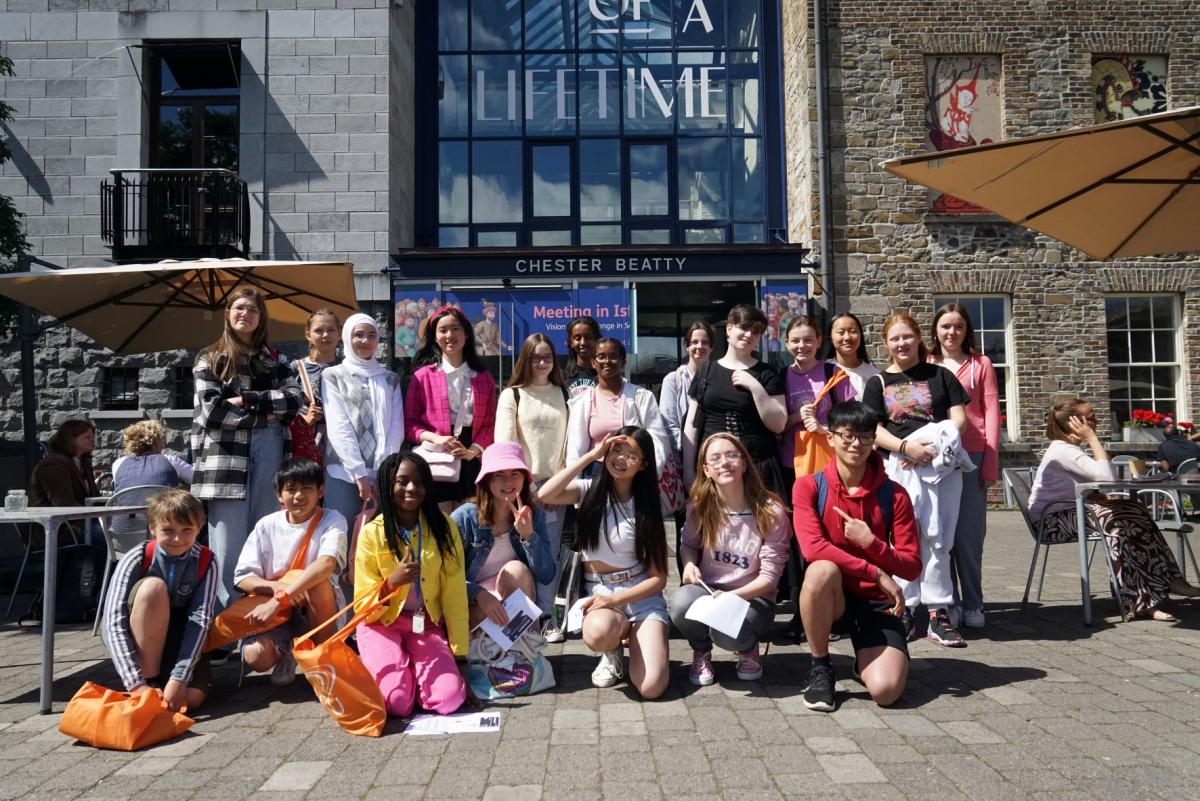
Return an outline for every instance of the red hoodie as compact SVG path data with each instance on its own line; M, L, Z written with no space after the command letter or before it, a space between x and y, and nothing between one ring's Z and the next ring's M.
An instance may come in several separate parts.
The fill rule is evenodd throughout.
M906 580L916 579L922 570L917 527L911 502L904 489L893 481L893 524L890 544L884 536L885 522L879 507L877 489L888 479L880 455L875 451L870 455L862 487L852 493L845 488L838 472L836 459L831 460L824 471L828 489L823 518L818 518L816 482L812 475L798 478L793 487L794 530L803 556L808 563L820 560L832 561L841 569L844 589L856 595L874 600L889 600L879 588L876 579L879 570ZM866 521L877 537L865 550L847 542L844 536L844 520L834 509L840 508L852 517Z

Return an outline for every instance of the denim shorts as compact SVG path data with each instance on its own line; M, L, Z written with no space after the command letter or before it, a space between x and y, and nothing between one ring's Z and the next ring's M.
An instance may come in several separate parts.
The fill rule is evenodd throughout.
M663 594L659 592L652 596L614 608L620 611L633 623L649 620L657 620L669 628L670 620ZM632 578L616 582L601 582L591 580L585 577L584 588L587 596L593 595L595 587L601 584L614 591L625 589L635 586L645 579L648 574L644 573Z

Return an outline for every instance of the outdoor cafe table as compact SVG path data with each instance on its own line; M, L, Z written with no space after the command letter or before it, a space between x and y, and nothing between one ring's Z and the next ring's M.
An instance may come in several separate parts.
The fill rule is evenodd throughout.
M42 647L40 701L40 713L47 714L52 711L52 695L57 573L58 547L58 530L63 523L122 514L135 514L147 511L145 505L105 507L89 506L65 507L30 507L22 512L0 511L0 524L35 524L43 529L45 536L45 551L43 584Z
M1175 479L1149 480L1126 479L1109 482L1084 482L1075 484L1075 499L1079 548L1080 555L1083 620L1085 626L1092 626L1090 586L1087 553L1087 533L1085 499L1092 491L1129 493L1132 498L1137 493L1149 490L1163 491L1171 494L1177 503L1181 492L1200 492L1200 482ZM1102 547L1107 547L1107 543L1102 543ZM1125 612L1122 606L1122 618Z

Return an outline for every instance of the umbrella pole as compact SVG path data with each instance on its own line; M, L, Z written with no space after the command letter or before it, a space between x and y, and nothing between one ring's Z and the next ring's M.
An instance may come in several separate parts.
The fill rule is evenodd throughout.
M21 303L19 310L19 334L21 354L21 377L24 444L25 478L29 479L41 456L38 444L37 413L37 401L34 383L34 338L38 332L34 322L32 307ZM18 271L29 272L31 268L32 258L23 253L18 259Z

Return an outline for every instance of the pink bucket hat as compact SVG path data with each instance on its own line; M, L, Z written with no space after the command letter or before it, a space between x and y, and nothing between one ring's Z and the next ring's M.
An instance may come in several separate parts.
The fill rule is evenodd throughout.
M486 448L481 457L481 469L476 481L476 485L482 485L489 475L493 473L511 470L519 470L525 473L527 482L530 480L530 471L525 461L523 449L518 443L506 442L502 443L496 442Z

